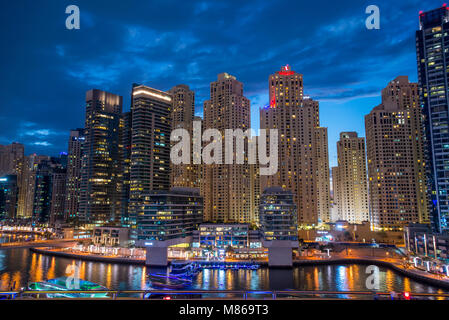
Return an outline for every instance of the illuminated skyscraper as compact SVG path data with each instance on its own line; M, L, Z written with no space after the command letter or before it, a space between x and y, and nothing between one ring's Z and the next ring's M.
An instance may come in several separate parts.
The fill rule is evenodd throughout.
M323 220L328 220L329 214L329 178L327 140L327 134L324 128L320 128L319 115L319 103L303 96L303 76L291 70L289 66L285 66L279 71L269 77L269 83L270 105L262 109L260 119L262 129L278 129L279 145L278 154L279 158L278 173L272 176L261 176L261 190L273 186L279 186L292 192L298 212L298 225L317 225L320 216Z
M66 186L67 178L67 169L62 167L62 164L61 167L54 168L52 171L52 177L51 175L52 183L51 203L50 214L50 223L53 225L59 222L63 222L65 214Z
M338 168L334 168L333 175L334 197L338 212L339 219L347 221L351 223L361 223L369 220L368 192L365 145L365 139L358 136L356 132L342 132L340 135L340 141L337 142Z
M173 100L172 106L171 119L172 130L182 128L187 130L192 138L193 132L193 126L195 102L195 93L186 85L178 85L169 90ZM170 181L172 187L180 187L199 188L199 165L195 165L192 163L193 145L191 140L190 144L191 158L191 164L181 164L177 165L171 164Z
M331 219L332 223L341 219L340 215L339 210L338 198L341 197L340 192L341 192L340 188L339 175L339 167L337 166L331 168L332 180L332 191L333 195L332 198Z
M7 175L18 175L20 179L20 173L24 156L24 145L19 143L15 142L9 145L0 145L0 176Z
M51 215L53 207L55 217L54 222L57 216L62 217L63 211L65 188L65 169L63 169L61 163L55 158L41 156L41 158L35 165L35 181L33 207L33 212L32 216L34 221L42 223L46 223L50 222ZM54 188L54 178L57 178L55 191ZM53 199L53 191L58 192Z
M222 157L222 164L203 165L203 188L205 221L231 222L250 223L256 221L255 212L251 210L251 175L248 160L241 164L236 164L234 151L234 159L233 164L225 164L224 151ZM210 99L204 102L204 111L203 130L218 129L224 137L226 129L241 129L244 133L250 127L250 101L243 94L243 84L233 76L226 73L218 74L217 81L212 82L210 86ZM247 150L247 139L245 139L245 150ZM233 145L234 150L236 145L234 140Z
M371 225L376 229L400 229L407 223L429 223L426 193L426 186L424 157L422 133L422 118L417 83L409 83L407 76L399 76L388 84L386 88L382 90L382 104L374 108L365 118L367 156L368 162L369 192L369 199L371 215Z
M142 213L143 204L145 196L154 191L161 190L169 191L170 187L170 142L171 126L170 122L172 103L172 99L171 94L142 85L133 85L132 96L131 114L132 112L131 127L130 194L129 211L130 223L132 230L131 234L134 238L136 231L137 216Z
M120 218L121 196L121 143L120 120L122 112L122 96L95 89L86 92L86 114L82 166L81 177L80 214L80 221L92 224L101 224L118 222Z
M448 109L449 71L448 67L449 59L449 7L445 6L426 12L420 12L420 29L416 33L416 43L420 100L424 117L425 131L425 149L428 188L429 209L434 230L440 232L449 230L449 116Z
M64 216L65 220L70 220L79 216L80 191L81 189L81 177L82 155L82 150L84 139L84 129L77 129L75 130L71 130L69 139L68 150L66 188L65 209L64 207L65 214Z
M131 154L132 132L132 112L130 111L123 114L123 132L122 139L123 145L122 152L123 164L122 162L123 176L122 195L121 199L122 203L121 224L125 227L129 227L129 209L130 187Z
M327 128L322 127L318 127L315 131L316 153L315 157L317 162L317 177L318 199L318 215L319 221L324 222L331 222L330 207L330 177L329 166L328 143L328 139Z

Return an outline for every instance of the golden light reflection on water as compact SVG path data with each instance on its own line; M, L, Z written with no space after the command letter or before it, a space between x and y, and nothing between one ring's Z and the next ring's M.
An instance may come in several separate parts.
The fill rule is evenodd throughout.
M56 259L57 258L53 257L51 258L50 267L47 272L47 278L50 279L57 277L55 275L55 269Z
M141 287L142 289L146 287L146 267L144 267L142 268L141 277Z
M386 270L386 274L385 276L386 280L385 282L386 286L386 290L389 292L394 291L395 277L395 276L394 272L390 270Z
M264 268L257 270L203 270L197 277L193 288L197 289L240 290L268 290L274 285L282 286L282 289L312 290L335 291L367 291L366 280L369 275L366 271L366 265L330 265L328 266L307 266L294 268L290 270L280 270L274 271ZM143 289L148 287L149 282L146 276L148 268L137 266L117 265L51 257L30 253L30 250L5 250L0 257L0 290L7 290L16 281L16 288L25 287L27 283L64 276L67 265L74 263L80 267L80 278L98 283L112 289ZM444 293L445 291L405 278L391 270L380 268L380 291Z
M1 286L2 290L9 290L10 282L10 274L8 273L4 273L1 277Z
M107 268L106 279L106 286L107 288L111 288L112 280L112 266L110 263Z
M319 271L318 268L314 268L314 286L315 290L319 289L320 287L319 275Z

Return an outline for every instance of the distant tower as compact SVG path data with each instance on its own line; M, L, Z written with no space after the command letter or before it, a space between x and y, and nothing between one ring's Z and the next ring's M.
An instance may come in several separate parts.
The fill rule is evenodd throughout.
M67 221L75 218L79 216L79 208L81 184L82 149L84 140L84 129L77 129L72 131L71 129L68 146L68 151L66 185L65 213L64 218Z
M331 222L330 207L330 177L329 166L328 143L328 139L327 128L322 127L318 127L315 131L316 150L316 154L315 156L318 164L317 167L317 175L318 197L318 217L320 222Z
M20 176L24 155L24 145L19 143L15 142L9 145L0 145L0 176L9 175L16 175Z
M422 119L418 93L418 84L410 83L407 76L399 76L388 84L386 88L382 90L382 104L374 108L365 118L367 156L368 162L369 192L369 198L371 214L371 224L374 229L390 230L392 229L401 230L406 223L429 223L429 219L426 195L426 186L424 156L422 136Z
M369 221L368 192L365 145L365 139L358 136L356 132L341 132L340 139L337 143L338 164L338 168L334 168L335 172L333 172L334 197L338 212L339 219L347 221L351 223L361 223L365 221Z
M122 96L95 89L86 92L86 102L85 139L83 150L81 190L80 201L80 221L92 224L99 224L116 223L120 220L121 192L121 174L122 169L120 120L122 112Z
M131 159L132 133L132 112L130 111L123 114L123 129L122 142L123 146L122 151L123 164L122 162L123 174L123 180L121 200L122 204L121 221L122 226L129 227L129 210L130 188L130 181Z
M224 148L222 164L203 165L203 174L204 206L205 220L210 221L231 222L250 223L255 221L254 211L251 211L251 183L249 163L246 160L244 164L224 164ZM218 74L217 81L210 83L210 99L204 102L204 111L203 130L212 129L218 129L224 137L226 129L241 129L244 133L250 128L250 102L243 94L243 84L233 76L226 73ZM235 149L235 140L233 144ZM247 143L245 147L247 151Z
M59 222L64 222L65 210L66 191L67 173L67 169L62 166L52 170L52 192L50 214L50 224L54 225Z
M289 66L285 66L279 71L269 77L269 83L270 105L262 109L260 119L262 129L278 129L279 143L279 169L276 175L270 176L261 176L261 191L271 186L279 186L292 192L298 212L298 225L317 225L319 217L323 220L329 220L329 178L327 140L327 133L325 129L320 127L319 116L319 103L303 96L303 76L291 70Z
M191 152L190 156L191 162L190 164L171 165L170 177L171 187L180 187L199 188L199 165L194 165L192 160L193 148L192 140L195 102L195 93L186 85L177 85L168 91L171 95L173 100L172 104L173 106L171 114L171 124L173 130L181 128L186 129L189 133L191 139L190 142L190 148Z

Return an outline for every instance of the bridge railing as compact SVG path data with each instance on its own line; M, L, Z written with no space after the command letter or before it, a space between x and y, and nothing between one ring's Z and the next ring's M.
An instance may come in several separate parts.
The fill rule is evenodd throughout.
M309 299L389 299L392 293L386 292L358 291L321 291L279 290L256 291L250 290L114 290L96 291L92 290L86 291L77 290L69 291L42 291L24 290L22 291L12 291L0 292L0 299L94 299L192 299L235 299L239 300L262 299L274 300L289 299L296 299L300 300ZM410 292L408 296L412 298L431 299L449 299L449 293L426 293ZM88 297L78 298L56 297L51 298L46 295L66 295L69 294L84 294L88 295L101 294L108 295L104 297Z

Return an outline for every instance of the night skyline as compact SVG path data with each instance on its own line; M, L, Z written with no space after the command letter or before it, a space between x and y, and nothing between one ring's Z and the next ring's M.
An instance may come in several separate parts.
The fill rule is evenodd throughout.
M196 115L202 115L203 101L209 97L209 86L219 73L226 72L236 76L244 85L244 93L251 101L251 120L253 128L259 128L259 109L268 103L268 76L287 63L296 71L304 75L305 94L320 102L321 125L329 128L329 158L331 167L337 163L336 146L341 131L357 131L361 137L365 135L364 116L380 103L380 90L390 81L400 75L409 76L410 81L417 82L415 32L418 28L418 12L440 6L439 1L408 1L406 6L382 1L377 2L381 12L381 30L367 30L365 25L367 1L352 1L336 4L327 1L314 4L291 4L286 1L244 2L224 1L183 3L166 1L145 4L134 1L109 5L104 1L59 2L45 7L30 1L4 4L2 26L8 46L0 53L3 73L3 108L0 117L0 144L8 144L15 141L25 144L25 154L35 153L53 155L66 150L70 129L83 127L85 91L95 88L124 96L124 111L129 110L132 83L141 83L164 91L180 83L189 85L196 95ZM81 13L81 30L66 30L64 23L66 18L65 7L71 4L79 5Z

